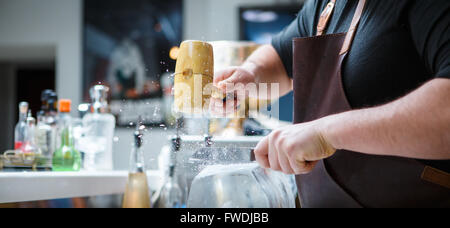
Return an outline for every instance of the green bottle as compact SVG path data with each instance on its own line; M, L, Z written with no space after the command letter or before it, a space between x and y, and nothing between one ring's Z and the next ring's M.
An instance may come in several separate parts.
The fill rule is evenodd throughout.
M53 164L53 171L79 171L81 167L81 156L79 151L74 148L74 140L72 134L72 130L70 113L71 101L69 100L60 100L59 104L59 108L60 116L59 114L60 125L60 129L61 142L59 148L54 152L52 164Z

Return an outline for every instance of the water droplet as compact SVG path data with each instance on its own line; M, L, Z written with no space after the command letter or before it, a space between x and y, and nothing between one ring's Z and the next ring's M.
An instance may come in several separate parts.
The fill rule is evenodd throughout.
M159 115L159 107L155 107L153 115L155 117Z
M119 137L115 136L113 139L114 142L118 142L119 141Z

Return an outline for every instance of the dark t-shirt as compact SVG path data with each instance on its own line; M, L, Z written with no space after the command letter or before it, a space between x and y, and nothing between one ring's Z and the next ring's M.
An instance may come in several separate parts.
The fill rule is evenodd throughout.
M343 65L342 74L344 87L348 99L353 109L378 105L392 101L410 92L429 80L435 78L450 78L450 0L368 0L350 51ZM329 0L308 0L296 19L278 35L273 38L272 44L279 54L290 77L292 77L292 67L293 63L292 54L292 39L296 37L310 37L316 35L316 28L321 13ZM338 0L327 30L326 34L347 32L354 14L358 0Z
M343 83L347 98L353 108L360 108L380 105L394 100L414 90L424 83L434 78L450 78L450 0L368 0L365 7L352 47L342 67ZM316 28L321 13L329 0L308 0L296 19L278 35L273 38L272 43L281 58L289 76L292 77L293 54L292 39L296 37L310 37L316 35ZM354 14L358 0L338 0L327 30L327 34L347 32ZM423 161L424 163L446 171L450 173L450 161Z

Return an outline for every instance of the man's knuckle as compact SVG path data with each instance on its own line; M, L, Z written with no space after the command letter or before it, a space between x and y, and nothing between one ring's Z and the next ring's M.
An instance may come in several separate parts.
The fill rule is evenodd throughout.
M291 156L295 156L293 155L297 154L296 145L293 143L286 143L285 146L286 153Z
M271 135L273 136L271 137L278 138L280 136L281 132L281 130L274 130Z
M286 140L285 138L279 137L275 140L274 145L281 150L283 150L285 146Z

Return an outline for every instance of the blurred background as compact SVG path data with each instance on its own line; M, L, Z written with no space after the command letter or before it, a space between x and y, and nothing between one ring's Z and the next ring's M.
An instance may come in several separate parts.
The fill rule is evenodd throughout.
M153 126L146 136L146 159L150 168L157 168L155 160L162 147L173 130L167 127L167 121L164 111L164 96L168 94L165 78L169 77L175 67L177 48L181 41L189 39L211 41L226 40L230 41L247 40L261 44L270 43L271 36L279 32L294 19L302 4L302 0L135 0L128 1L109 0L0 0L0 153L13 147L14 126L18 118L17 104L23 100L29 102L34 115L40 107L40 94L43 89L54 89L60 98L72 99L72 115L78 116L76 108L80 104L89 102L89 87L96 84L105 84L111 87L111 111L116 116L117 124L114 140L114 169L127 170L133 128L127 124L137 119L137 113L146 116L147 124ZM280 100L280 119L287 121L292 120L292 95L290 94Z

